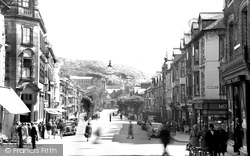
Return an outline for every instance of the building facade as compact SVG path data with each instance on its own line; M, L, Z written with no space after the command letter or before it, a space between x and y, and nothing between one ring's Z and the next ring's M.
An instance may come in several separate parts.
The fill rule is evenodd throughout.
M248 0L224 0L224 17L225 31L224 50L220 54L221 65L220 68L221 79L220 80L221 84L225 89L226 95L227 95L225 99L228 101L228 115L229 131L229 135L228 150L231 152L240 152L241 155L247 155L249 147L247 147L247 134L249 134L249 120L247 120L249 108L249 95L250 91L249 78L250 80L248 67L249 61L249 52L248 48L249 42L249 30L248 25L250 21L248 9L249 9L249 4Z
M6 85L14 89L21 97L31 112L25 115L21 115L15 120L20 120L21 122L25 122L36 121L43 117L43 110L40 106L39 99L39 91L44 89L44 84L42 85L43 87L39 87L40 83L39 79L40 71L40 56L46 53L44 37L47 32L42 18L38 9L38 0L33 1L27 0L28 1L10 0L4 0L5 3L9 5L11 9L6 12L5 16L6 38L6 42L9 46L6 50L6 73L5 77Z

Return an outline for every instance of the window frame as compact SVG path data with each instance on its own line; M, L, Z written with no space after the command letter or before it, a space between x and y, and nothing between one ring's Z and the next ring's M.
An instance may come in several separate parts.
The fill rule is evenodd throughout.
M29 46L33 46L33 27L29 26L27 26L23 25L22 28L22 33L21 44L24 45ZM29 31L29 34L27 34L28 31L26 33L25 30L30 30Z

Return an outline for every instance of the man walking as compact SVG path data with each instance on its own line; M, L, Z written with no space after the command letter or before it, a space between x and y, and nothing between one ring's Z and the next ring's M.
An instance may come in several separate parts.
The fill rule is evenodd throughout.
M214 131L214 125L212 124L209 125L209 129L206 133L205 138L205 142L208 148L208 151L211 156L217 156L218 146L218 133L215 129Z
M23 137L22 133L23 133L22 125L20 122L19 125L17 129L19 140L19 146L17 147L22 148L23 148Z
M33 121L31 124L31 129L30 133L32 145L32 149L35 149L36 147L36 141L37 135L37 131L35 127Z

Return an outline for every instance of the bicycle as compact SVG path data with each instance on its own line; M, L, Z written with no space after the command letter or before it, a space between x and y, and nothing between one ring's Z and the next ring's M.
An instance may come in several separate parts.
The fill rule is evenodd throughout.
M187 149L189 152L189 156L209 156L209 153L207 148L197 147L189 146L189 148Z

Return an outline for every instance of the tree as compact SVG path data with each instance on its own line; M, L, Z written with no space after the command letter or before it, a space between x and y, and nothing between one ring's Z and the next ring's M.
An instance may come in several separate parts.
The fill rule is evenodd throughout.
M126 95L126 96L121 97L117 100L117 104L119 107L119 109L125 111L125 114L127 114L128 108L132 109L133 111L132 113L137 115L137 120L140 113L139 111L140 109L144 104L145 103L143 98L141 96L137 96L133 95L133 96Z
M137 116L137 120L140 112L139 111L140 109L144 104L145 103L143 98L140 96L136 96L134 95L130 97L127 101L129 107L133 109L133 114L136 114Z
M83 108L87 114L86 119L87 120L93 115L94 111L95 105L91 97L87 96L84 96L81 101L81 103L83 107Z

